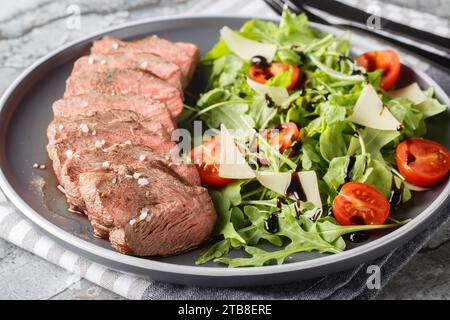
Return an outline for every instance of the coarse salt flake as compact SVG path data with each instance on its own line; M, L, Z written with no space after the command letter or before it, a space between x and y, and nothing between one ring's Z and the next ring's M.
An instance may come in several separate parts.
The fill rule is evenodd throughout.
M132 227L136 222L136 220L135 219L131 219L129 222L129 223Z
M139 156L139 161L145 161L146 159L146 155L143 154Z
M133 174L133 178L135 179L139 179L141 177L141 173L136 172Z
M140 220L144 220L147 217L148 213L148 208L143 208L140 212L139 218Z
M141 186L145 186L149 184L149 183L148 179L144 178L139 178L137 181L137 183Z
M81 125L80 123L80 128L83 133L87 133L89 132L89 128L87 124L82 123Z
M65 154L67 158L69 158L73 156L74 152L73 151L69 149L70 150L66 150Z
M107 161L106 161L102 163L102 167L105 168L109 168L110 167L110 163Z

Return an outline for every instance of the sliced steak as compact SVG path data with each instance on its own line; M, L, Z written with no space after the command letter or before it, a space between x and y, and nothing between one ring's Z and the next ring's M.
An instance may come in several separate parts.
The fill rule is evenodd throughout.
M47 146L47 150L50 158L53 162L53 167L59 181L61 182L60 173L66 159L75 156L79 156L75 153L84 149L93 148L106 149L115 144L125 143L130 144L140 144L145 145L163 154L170 155L171 152L177 152L175 143L171 141L167 132L162 128L158 131L152 131L147 128L145 124L147 120L141 116L131 111L119 110L110 110L106 111L97 111L84 114L62 117L56 117L50 124L47 130L49 142Z
M202 187L189 185L169 168L162 163L158 165L152 163L151 167L142 164L135 166L121 166L115 170L101 170L82 173L79 178L80 192L86 203L88 215L97 235L105 238L109 236L112 246L120 252L141 256L165 256L184 252L197 246L207 239L212 232L216 219L216 215L210 198L206 189ZM137 180L129 177L137 172L142 176Z
M180 114L183 108L182 94L177 88L158 78L140 70L118 69L111 69L105 72L93 72L77 73L70 76L66 83L66 89L64 97L68 97L73 96L91 93L100 93L114 95L136 94L145 97L154 99L166 104L175 119Z
M55 116L66 116L85 113L90 111L113 110L129 110L138 113L152 121L151 126L157 126L161 125L166 128L169 133L171 133L175 127L174 122L168 109L165 104L155 100L136 95L127 95L113 96L105 94L93 93L70 97L58 100L52 106Z
M132 52L130 53L119 53L85 56L78 59L75 63L72 73L86 72L90 72L94 71L103 72L109 69L138 69L152 74L174 86L181 90L183 89L182 80L183 80L183 76L179 67L172 63L168 62L160 57L153 54L142 52Z
M61 184L64 188L69 205L74 209L78 211L85 211L85 205L79 191L79 177L81 173L101 169L111 169L116 168L121 165L131 165L144 164L150 167L154 162L163 163L173 170L190 185L200 185L200 181L197 170L194 165L185 163L176 164L172 162L169 156L158 153L146 146L142 145L136 145L120 144L111 147L104 151L96 148L82 150L77 152L77 156L66 160L61 172ZM139 179L139 175L135 175L135 179Z
M154 36L147 37L139 40L126 42L109 36L107 36L100 40L94 41L91 51L92 54L102 54L114 52L145 52L157 55L166 60L179 66L184 76L184 84L188 83L192 77L199 59L199 51L195 44L183 42L173 42Z

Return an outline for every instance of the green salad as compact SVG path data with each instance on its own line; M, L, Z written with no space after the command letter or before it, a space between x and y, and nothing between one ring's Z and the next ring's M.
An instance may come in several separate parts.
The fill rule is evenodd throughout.
M284 263L295 253L310 251L325 253L339 253L346 249L346 241L364 241L378 229L396 228L408 222L395 219L395 210L412 197L412 191L422 191L446 176L449 166L448 150L438 143L418 138L426 133L426 119L448 109L435 99L433 89L422 90L415 83L403 88L395 87L401 66L397 54L391 50L367 52L357 57L351 56L350 33L340 35L328 34L309 27L307 17L285 10L279 24L270 21L250 20L239 30L222 29L220 41L202 58L196 82L198 86L187 93L189 101L180 120L181 126L192 131L194 121L201 121L203 128L216 137L206 138L187 155L197 166L203 185L208 188L218 216L212 243L197 259L197 265L213 261L233 267L248 267ZM220 163L227 153L239 153L236 163ZM230 254L236 249L243 250L245 254ZM424 153L434 156L425 160Z

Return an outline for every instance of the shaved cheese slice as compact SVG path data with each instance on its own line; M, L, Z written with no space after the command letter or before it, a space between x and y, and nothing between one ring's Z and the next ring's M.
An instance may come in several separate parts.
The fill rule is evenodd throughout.
M247 82L249 86L259 94L264 96L268 94L275 104L280 105L287 99L289 98L289 94L286 88L284 87L278 87L268 86L257 82L249 78L247 78Z
M363 88L359 97L354 107L353 114L347 118L349 120L363 126L381 130L399 130L402 126L401 124L383 104L372 85L366 84Z
M415 81L414 83L402 88L388 92L388 95L393 98L402 97L400 98L405 98L416 104L416 105L426 101L427 99L426 95L423 93L419 86Z
M256 56L262 56L270 62L274 59L277 49L277 45L271 44L263 43L251 40L244 37L235 32L225 25L220 31L222 37L227 46L230 50L241 58L245 60L249 60Z
M286 189L291 179L291 172L281 172L259 171L255 171L256 179L265 187L271 190L280 194L285 194Z
M330 76L336 79L351 81L365 81L365 77L361 75L350 75L344 74L335 70L334 70L323 64L316 58L314 56L310 56L311 61L320 69Z
M409 189L413 191L419 191L417 192L427 191L431 189L419 186L414 185L405 181L403 181L403 184Z
M259 182L265 187L271 190L280 194L286 194L286 191L294 175L298 175L299 180L307 201L313 203L317 208L321 208L322 206L317 179L316 171L293 172L295 173L287 172L277 172L259 171L255 171L256 177ZM294 196L290 196L292 199L297 200Z
M252 169L248 164L244 158L242 154L235 144L233 138L230 134L223 123L221 126L221 133L220 137L221 141L220 153L219 176L224 178L237 179L250 179L256 177Z

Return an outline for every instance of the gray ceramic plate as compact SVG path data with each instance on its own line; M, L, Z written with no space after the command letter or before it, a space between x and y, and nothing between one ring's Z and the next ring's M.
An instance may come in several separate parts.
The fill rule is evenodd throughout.
M273 284L310 278L346 269L379 256L398 246L425 228L439 207L446 201L449 194L450 184L446 181L429 191L415 194L412 200L397 213L398 219L413 218L412 222L396 230L389 232L373 234L370 240L358 246L350 246L347 251L334 255L323 255L315 253L304 253L295 255L284 265L253 268L241 268L231 269L211 263L205 266L195 266L194 261L203 248L178 256L161 259L148 259L123 255L112 250L108 242L93 237L91 227L87 219L67 211L64 197L56 188L56 184L45 149L46 140L46 127L52 118L51 103L62 96L66 79L70 74L73 62L79 57L87 53L92 40L108 34L124 39L139 38L153 33L169 39L195 42L204 54L217 40L221 26L227 25L232 28L239 28L249 17L199 16L192 17L156 19L125 25L71 44L39 60L24 72L5 93L0 103L0 185L8 197L23 213L46 233L66 247L97 262L114 269L146 276L154 279L176 283L215 286L231 286ZM449 99L442 89L426 75L403 66L401 81L405 84L416 80L422 87L435 86L438 99L450 106ZM449 146L448 112L429 121L429 137ZM379 48L380 43L367 39L353 38L353 47L356 53ZM33 163L47 163L48 170L32 170ZM339 32L317 24L316 27L329 32ZM45 181L45 187L41 190L39 181Z

